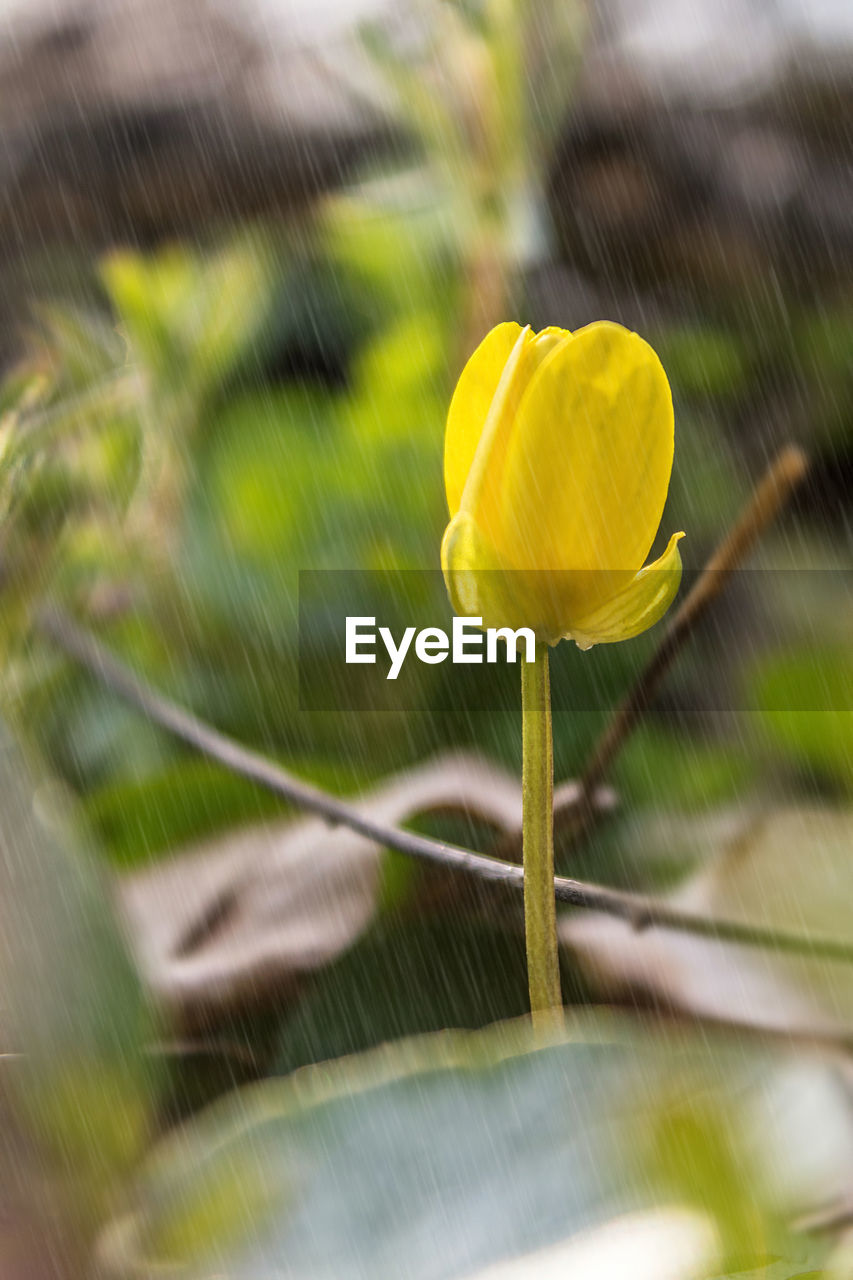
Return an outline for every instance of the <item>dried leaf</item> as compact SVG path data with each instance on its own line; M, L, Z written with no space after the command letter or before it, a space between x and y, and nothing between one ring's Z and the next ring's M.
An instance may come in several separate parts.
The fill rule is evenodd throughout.
M142 971L159 998L190 1022L210 1009L227 1009L270 991L287 991L300 977L326 965L358 939L375 914L379 889L381 849L373 842L345 828L332 828L320 818L263 824L199 846L120 880L118 894ZM518 825L521 801L519 785L510 776L474 757L450 754L393 777L357 802L360 810L380 822L396 825L436 810L459 809L505 830Z
M840 963L740 947L682 933L652 929L637 934L626 922L591 913L570 915L561 923L561 936L599 986L609 994L643 993L657 1003L707 1018L771 1030L815 1035L836 1034L853 1029L853 967ZM721 815L695 824L691 841L707 847L709 834L727 832L711 861L669 898L674 907L704 915L819 936L853 940L849 893L850 850L853 845L853 814L848 810L791 807L752 817ZM691 843L690 828L682 821L678 837L685 846Z

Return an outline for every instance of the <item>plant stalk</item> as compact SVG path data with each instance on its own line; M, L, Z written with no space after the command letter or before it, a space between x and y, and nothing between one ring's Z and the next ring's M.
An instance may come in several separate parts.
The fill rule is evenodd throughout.
M537 642L534 663L522 662L523 778L523 851L525 934L531 1013L535 1024L548 1025L562 1007L557 943L553 841L553 753L548 644Z

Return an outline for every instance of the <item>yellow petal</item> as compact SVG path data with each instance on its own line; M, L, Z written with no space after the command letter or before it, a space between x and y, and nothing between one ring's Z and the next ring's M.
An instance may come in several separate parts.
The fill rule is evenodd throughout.
M445 437L444 470L447 501L451 516L456 514L487 415L507 361L522 331L521 326L513 322L505 322L492 329L483 340L465 365L454 392L448 413Z
M445 436L444 469L446 494L451 517L458 511L466 484L502 377L519 339L524 333L524 347L510 385L505 385L506 397L500 408L500 424L490 443L489 487L498 495L501 460L518 403L532 372L559 342L570 336L567 330L552 326L536 334L511 321L495 326L485 337L468 361L460 376L449 407Z
M533 345L536 351L539 363L550 352L557 343L572 335L571 331L557 326L549 326L533 334Z
M482 617L484 627L522 626L525 613L524 603L512 597L519 576L511 571L507 574L472 516L467 511L460 511L451 521L446 529L441 548L441 564L451 604L456 614L465 617Z
M606 586L606 597L630 582L643 563L657 531L669 483L673 452L673 413L671 395L665 373L653 349L636 334L610 322L598 322L576 332L569 341L559 342L533 371L520 402L502 468L501 528L489 530L502 557L519 568L586 571L588 583ZM601 595L583 600L583 613L591 612L605 598Z
M591 614L573 624L568 634L584 650L595 644L609 643L632 638L646 630L659 620L671 604L680 584L682 567L678 544L684 534L680 532L672 536L665 552L661 557L639 571L628 586Z

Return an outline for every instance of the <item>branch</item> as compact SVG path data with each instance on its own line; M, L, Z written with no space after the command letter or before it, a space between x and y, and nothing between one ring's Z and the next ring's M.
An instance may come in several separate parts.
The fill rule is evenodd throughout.
M38 621L39 630L61 650L143 714L199 752L302 809L318 815L332 825L344 825L378 844L409 856L519 890L523 888L523 869L518 865L378 822L361 812L359 808L298 779L267 758L244 747L155 691L109 652L94 636L55 608L42 613ZM816 938L697 915L670 908L662 901L564 877L554 877L556 900L576 907L595 910L623 919L636 929L665 928L725 942L853 964L853 943L827 938Z
M736 569L747 559L764 531L775 519L807 472L809 460L799 447L788 445L778 453L753 491L745 507L707 563L703 571L667 626L660 644L639 675L633 688L616 709L592 750L579 782L567 790L564 800L554 807L555 838L574 843L586 832L601 806L596 803L596 798L617 754L642 717L678 654L701 620L722 592ZM501 855L517 861L521 845L521 832L513 832L497 843L496 851Z

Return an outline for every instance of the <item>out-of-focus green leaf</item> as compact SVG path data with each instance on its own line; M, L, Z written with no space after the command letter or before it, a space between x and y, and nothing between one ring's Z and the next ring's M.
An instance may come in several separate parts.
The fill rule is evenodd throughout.
M681 806L691 810L708 805L717 805L740 794L754 775L756 765L741 741L708 742L696 735L692 737L675 732L668 732L660 726L643 726L632 735L620 754L615 771L615 781L625 807L652 805Z
M216 438L208 458L207 515L214 516L231 556L252 565L265 566L278 557L287 557L288 566L295 569L336 516L327 495L335 491L338 503L347 503L345 457L341 457L338 431L339 397L321 389L295 387L284 390L257 392L232 402L217 420Z
M655 338L655 346L676 394L698 397L730 397L742 391L749 369L749 359L742 340L724 329L702 328L666 329Z
M451 317L458 285L450 243L453 232L446 207L437 201L434 186L419 175L407 176L401 186L384 181L366 189L362 198L339 197L328 202L322 219L325 251L343 278L355 276L370 295L385 324L431 305L436 311L439 327Z
M748 1272L789 1280L821 1265L827 1244L791 1235L781 1217L793 1209L771 1177L778 1158L816 1160L816 1195L842 1184L850 1170L826 1161L816 1134L804 1134L774 1082L797 1061L796 1054L676 1031L651 1034L629 1021L583 1016L535 1041L526 1021L499 1025L479 1034L447 1033L384 1047L368 1055L315 1067L222 1101L157 1150L140 1185L137 1214L115 1223L103 1243L114 1276L146 1275L169 1266L186 1278L223 1272L233 1280L279 1276L334 1280L404 1274L414 1280L448 1280L558 1244L629 1213L681 1204L706 1214L717 1246L691 1276ZM851 1128L851 1117L839 1094L830 1123ZM222 1186L228 1188L223 1226L208 1207L222 1200Z
M214 254L193 254L189 249L174 246L148 257L127 251L114 253L103 262L102 278L130 344L130 359L141 358L154 380L172 393L179 391L199 398L221 383L242 354L261 320L267 301L267 276L261 254L255 247L235 245Z
M753 688L760 711L760 725L765 736L775 749L811 772L829 778L846 790L853 788L853 650L848 646L824 647L811 646L777 654L761 663L753 677Z
M259 820L266 815L281 812L282 801L212 762L200 759L189 759L135 782L117 782L96 791L89 799L86 806L89 821L113 863L120 867L134 866L158 855L167 855L183 844L225 828Z
M89 821L111 861L118 867L133 867L157 856L167 856L183 845L223 830L257 822L271 815L283 816L289 808L279 797L205 759L189 758L135 781L117 782L94 792L85 805ZM352 790L366 779L358 765L341 766L314 759L288 761L288 767L300 777L334 790Z
M119 531L139 479L141 455L135 400L138 387L117 365L119 343L96 322L71 312L55 310L44 315L44 353L4 381L0 397L5 407L0 423L0 594L0 655L17 658L20 671L12 682L7 661L5 688L15 683L20 690L38 670L38 661L29 660L30 625L34 608L45 595L83 597L110 576L120 576L133 558ZM13 714L13 699L5 699L6 714Z
M475 1028L523 1014L529 1006L523 938L518 927L484 924L463 916L455 920L404 918L386 918L317 978L282 1025L278 1069L285 1073L299 1066L352 1054L404 1036L455 1027Z
M836 383L840 381L849 383L851 379L850 353L853 348L853 312L848 308L823 308L818 311L802 316L796 323L794 337L797 351L806 369L819 380L831 379Z
M194 595L204 605L223 611L223 620L245 632L273 636L279 649L296 654L298 568L434 568L444 515L441 482L441 458L447 355L446 324L425 310L414 316L390 323L366 345L353 365L351 387L346 395L306 386L251 394L232 401L216 418L202 462L202 483L192 510L188 550ZM423 483L433 473L435 485Z
M115 922L110 901L93 863L68 843L59 820L56 793L48 783L37 784L5 729L0 738L0 788L4 800L0 820L0 1058L3 1092L8 1095L19 1124L43 1147L45 1175L60 1176L64 1208L84 1230L91 1229L141 1151L147 1132L152 1086L151 1064L144 1051L153 1034L153 1022Z

